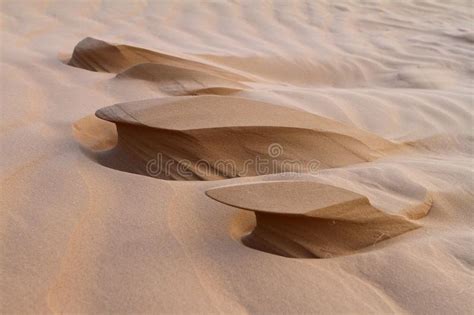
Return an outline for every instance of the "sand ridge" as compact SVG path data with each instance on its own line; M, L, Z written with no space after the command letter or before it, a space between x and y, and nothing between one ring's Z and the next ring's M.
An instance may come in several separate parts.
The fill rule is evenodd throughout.
M187 179L176 174L181 160L189 161L192 174L188 179L213 179L260 175L284 171L283 161L293 161L308 166L309 161L318 161L317 168L335 167L370 161L383 156L385 151L402 150L401 146L366 132L305 111L249 99L230 96L212 95L188 97L171 97L119 104L99 110L96 114L99 118L116 123L118 134L118 146L101 159L103 164L145 175L151 175L147 168L148 163L159 154L165 156L158 167L165 168L164 164L173 161L172 170L173 175L163 173L156 177L167 179ZM199 161L205 161L213 170L219 162L232 161L234 165L229 166L228 170L199 174L198 165ZM246 171L246 163L257 159L276 160L277 166L259 173L254 165ZM285 148L275 156L269 156L272 145Z
M215 314L470 314L473 307L473 262L472 111L473 37L471 1L298 1L70 1L3 1L1 5L1 123L0 134L1 160L0 312L7 314L69 313L82 314L118 313ZM383 220L368 233L353 223L334 230L326 219L314 219L331 237L314 232L313 219L302 213L293 221L260 212L257 244L270 246L278 255L246 246L241 241L258 227L255 213L208 198L206 192L236 186L243 190L273 182L284 183L261 196L261 200L285 199L286 185L329 185L354 193L369 213L383 212ZM167 178L146 175L145 162L152 156L151 175L156 175L157 151L167 160L228 159L245 160L259 157L278 162L274 171L236 178L219 166L215 176L205 178L176 172ZM213 98L226 109L241 108L234 117L209 120L199 114ZM119 106L138 116L141 123L105 121L93 114L112 105L118 121ZM317 171L290 172L281 161L294 159L305 165L318 158ZM377 227L406 232L380 241ZM256 119L244 127L247 110L267 123L261 127ZM308 194L287 199L297 206ZM394 150L379 150L378 144L396 145ZM191 130L180 124L183 120L197 128ZM353 218L366 218L362 214L349 211ZM343 136L327 138L329 130ZM228 128L234 118L241 126ZM256 200L246 195L237 202ZM173 115L173 108L180 108L182 115ZM165 122L160 115L166 112L170 120ZM197 96L198 104L186 100ZM339 202L328 215L335 215ZM355 231L354 242L346 241ZM308 256L312 259L282 257Z
M398 210L398 215L388 214L372 206L366 197L344 189L311 181L289 181L275 181L220 187L206 191L206 195L215 200L234 207L255 212L256 218L256 225L251 233L242 236L242 243L255 249L288 257L303 258L329 258L351 253L420 227L416 222L411 221ZM431 198L428 194L410 208L404 208L403 212L408 212L410 216L420 218L426 215L431 207Z
M120 170L163 179L186 180L211 180L279 173L291 171L304 172L316 171L306 168L286 170L284 163L290 159L295 166L307 164L310 159L317 162L317 169L333 168L372 161L384 155L383 151L401 151L403 145L394 143L359 129L298 109L255 100L226 95L207 95L203 96L175 96L118 104L101 109L95 113L97 117L117 124L118 143L113 149L100 155L98 159L104 165ZM308 182L287 181L283 183L252 184L211 190L205 193L210 197L228 205L254 211L256 216L256 226L250 234L242 237L242 243L254 249L289 257L310 258L331 257L347 254L415 229L420 226L400 216L385 213L373 207L366 197L336 187ZM183 88L188 80L193 80L193 72L151 63L132 67L133 77L150 81L157 86L166 85L167 78L171 77ZM413 217L421 218L426 215L431 205L431 198L426 196L416 205L406 210ZM272 162L273 167L261 172L259 167L247 168L247 162L252 161L252 156ZM214 89L216 82L203 80L199 82L207 89ZM290 152L283 155L283 146ZM85 46L81 41L76 48ZM149 76L151 70L157 76ZM322 205L325 201L333 204Z
M137 47L126 45L116 45L89 37L87 37L77 44L69 61L68 65L92 71L119 73L141 64L152 63L166 66L173 66L179 69L199 71L204 71L226 78L237 80L249 80L244 77L214 66L187 59L169 55Z
M122 80L137 79L149 82L152 87L156 87L164 93L177 96L182 95L215 94L230 94L238 91L245 87L245 85L235 80L229 80L222 77L209 74L208 72L198 71L160 64L152 63L144 63L132 67L116 75L117 80Z

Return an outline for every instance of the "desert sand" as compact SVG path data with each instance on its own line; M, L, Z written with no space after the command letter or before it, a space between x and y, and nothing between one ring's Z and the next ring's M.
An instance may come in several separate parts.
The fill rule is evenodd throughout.
M474 9L471 1L170 1L63 1L1 0L1 232L1 314L394 314L470 314L474 308L474 208L473 139Z

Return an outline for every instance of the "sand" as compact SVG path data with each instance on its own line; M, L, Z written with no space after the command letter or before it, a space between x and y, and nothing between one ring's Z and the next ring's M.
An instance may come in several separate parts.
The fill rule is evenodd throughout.
M1 230L1 314L121 314L144 313L183 314L392 314L470 314L474 308L473 187L473 7L470 1L236 1L6 1L1 1Z

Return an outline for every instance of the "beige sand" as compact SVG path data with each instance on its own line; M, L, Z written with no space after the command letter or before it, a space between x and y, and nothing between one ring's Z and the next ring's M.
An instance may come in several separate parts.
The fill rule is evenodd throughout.
M415 203L407 206L396 200L402 210L395 214L386 213L372 206L368 198L345 189L312 181L301 181L287 180L235 185L216 188L206 191L208 196L222 203L244 210L253 211L256 217L256 226L250 234L241 235L243 243L252 248L286 257L301 258L331 258L341 255L346 255L354 253L358 250L374 246L379 242L391 238L420 227L416 223L409 221L408 217L417 218L425 217L431 207L431 197L427 194ZM405 211L408 216L404 217Z
M399 1L385 2L345 1L2 1L1 25L1 272L1 314L80 313L254 314L343 313L469 314L474 307L472 127L473 15L472 1ZM270 161L270 169L245 168L255 159ZM213 167L204 174L198 164L203 160Z
M100 155L97 159L104 165L144 175L152 175L147 168L148 162L154 159L158 153L164 156L160 168L167 162L171 172L161 172L157 177L164 179L197 179L210 180L285 172L285 161L299 162L308 168L309 161L317 161L319 169L332 168L370 161L388 154L403 151L403 147L359 129L348 127L338 122L303 111L244 98L216 95L171 97L126 103L100 109L95 115L100 118L117 124L118 145L112 150ZM255 164L246 168L246 162L259 159L274 163L276 167L268 167L268 171L259 172ZM178 169L179 162L184 160L189 161L190 176L179 176ZM204 161L214 169L219 169L215 172L200 172L200 162ZM272 156L270 150L273 146L280 151ZM218 162L231 161L228 168Z

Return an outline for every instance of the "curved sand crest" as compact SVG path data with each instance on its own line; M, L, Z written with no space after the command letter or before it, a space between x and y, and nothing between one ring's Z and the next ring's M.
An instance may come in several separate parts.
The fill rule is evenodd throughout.
M119 73L133 66L145 63L153 63L191 70L200 71L215 75L232 80L250 81L249 79L241 75L219 67L175 56L128 45L118 45L88 37L78 43L75 47L71 58L67 64L75 67L98 72L102 72Z
M472 70L474 63L472 44L445 34L472 33L472 1L250 1L57 1L41 2L2 0L2 69L3 79L2 110L2 203L2 314L42 314L53 313L88 314L116 313L215 314L471 314L474 308L473 271L474 265L472 159L472 141L455 136L472 133ZM378 63L393 74L408 65L431 64L452 69L459 77L450 90L382 89L380 83L365 89L306 88L315 96L300 95L293 82L303 87L313 76L278 68L280 64L267 68L269 80L286 82L280 86L295 94L288 97L279 91L264 102L301 105L309 111L367 129L385 138L419 142L427 137L455 135L430 144L437 151L419 152L403 154L369 163L318 172L318 176L331 173L327 183L365 195L375 207L386 211L384 193L397 189L412 189L394 175L403 170L406 178L429 189L434 198L431 214L418 222L424 226L351 255L330 259L290 259L253 250L228 237L236 212L256 220L253 212L235 209L208 198L203 191L219 186L263 179L259 177L209 182L172 182L121 172L94 163L82 154L70 135L70 124L106 105L159 96L142 80L115 81L112 74L92 72L62 65L54 60L57 54L71 49L86 34L105 34L120 43L131 42L179 56L181 52L240 57L259 55L263 60L283 56L304 65L304 54L317 62L323 58L360 58ZM288 179L289 173L264 177ZM317 78L316 82L328 82L331 77ZM368 67L356 61L370 75ZM349 84L354 81L348 68ZM264 94L263 88L251 92ZM245 65L254 74L251 63Z
M119 104L101 109L96 112L97 117L117 124L118 144L114 149L101 157L101 162L105 165L125 171L167 179L209 180L276 173L288 171L299 172L307 172L322 168L332 168L375 160L383 155L388 151L398 149L400 146L362 130L300 110L249 99L227 96L206 95L191 97L175 97L155 99Z
M207 196L219 202L244 210L253 211L256 217L256 227L251 233L243 237L242 241L246 246L266 252L288 257L303 258L326 258L349 254L361 249L374 245L382 241L421 227L407 217L422 217L426 215L431 207L431 199L427 193L410 208L404 208L396 215L385 212L372 206L367 197L348 190L330 185L309 181L292 181L259 182L214 188L206 191Z
M124 75L128 77L156 82L163 72L164 77L178 80L184 78L183 71L192 70L202 73L196 77L209 76L214 76L233 81L252 81L249 76L255 77L262 81L288 83L305 86L309 85L328 86L344 88L379 86L390 88L442 89L453 85L456 81L454 73L447 68L438 65L420 66L406 66L395 71L387 69L378 63L361 58L330 58L326 60L307 58L302 57L297 60L280 57L269 58L256 56L246 57L206 55L199 55L204 61L200 62L134 46L119 44L114 44L88 37L78 43L68 64L72 66L92 71L117 73L119 74L133 67L139 67ZM158 69L152 70L152 64L160 66L172 66L175 70ZM189 72L187 79L197 74ZM239 75L235 69L239 69Z
M116 79L122 80L129 79L138 79L148 82L157 89L169 95L186 95L209 94L222 94L224 95L234 93L246 87L247 86L235 80L231 80L221 76L209 73L203 70L193 70L180 67L161 64L149 63L143 63L134 66L116 75Z

